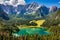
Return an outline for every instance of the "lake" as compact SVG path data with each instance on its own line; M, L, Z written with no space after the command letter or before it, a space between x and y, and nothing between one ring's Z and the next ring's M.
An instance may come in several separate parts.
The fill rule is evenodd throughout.
M13 33L14 36L20 36L24 35L24 36L28 35L32 35L36 34L41 35L49 35L49 31L48 33L47 28L23 28L21 29L20 30L20 31L16 33Z

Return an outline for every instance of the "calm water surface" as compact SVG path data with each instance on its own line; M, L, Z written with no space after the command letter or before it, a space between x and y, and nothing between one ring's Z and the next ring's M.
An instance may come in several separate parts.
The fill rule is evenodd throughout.
M16 33L14 33L15 36L19 36L26 35L32 35L36 34L41 35L48 35L49 33L47 30L47 28L23 28L21 29L20 30L20 31Z

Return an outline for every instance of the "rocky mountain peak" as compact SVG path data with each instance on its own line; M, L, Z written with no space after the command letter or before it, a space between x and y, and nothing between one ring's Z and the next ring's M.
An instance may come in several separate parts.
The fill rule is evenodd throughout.
M49 12L53 12L57 11L57 7L55 6L51 6L49 10Z

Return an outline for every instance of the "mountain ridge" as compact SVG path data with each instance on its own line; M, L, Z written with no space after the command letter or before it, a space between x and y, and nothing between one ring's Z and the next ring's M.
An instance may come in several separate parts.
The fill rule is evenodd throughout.
M52 11L53 10L54 12L53 13L57 11L57 9L55 9L55 8L58 8L56 6L54 6L55 8L54 9L50 10L51 8L46 7L45 5L40 5L38 3L34 2L30 4L26 4L26 5L17 5L17 7L15 7L11 5L8 5L6 4L5 6L4 4L0 4L0 6L3 9L4 12L8 14L12 14L12 15L15 14L15 15L18 14L19 16L22 16L26 14L33 15L33 14L38 14L39 13L39 15L41 15L43 18L46 18L47 16L50 13L50 11ZM40 11L36 13L36 11ZM55 10L55 11L54 11Z

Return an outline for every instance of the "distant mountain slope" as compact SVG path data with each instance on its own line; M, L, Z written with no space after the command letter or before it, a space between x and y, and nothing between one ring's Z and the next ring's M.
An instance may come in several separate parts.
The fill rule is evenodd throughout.
M9 18L7 14L3 11L1 7L0 8L0 18L2 18L6 20L9 20Z
M6 13L9 14L16 14L15 7L11 6L13 5L8 5L0 4L1 9Z
M55 12L58 8L55 6L51 6L49 10L50 14L51 13Z
M38 9L42 17L46 17L49 13L49 8L47 8L47 7L43 5L44 6L42 6Z
M58 11L53 14L51 15L53 16L48 17L44 24L42 25L47 27L51 26L55 26L59 24L60 24L60 8L57 10Z

